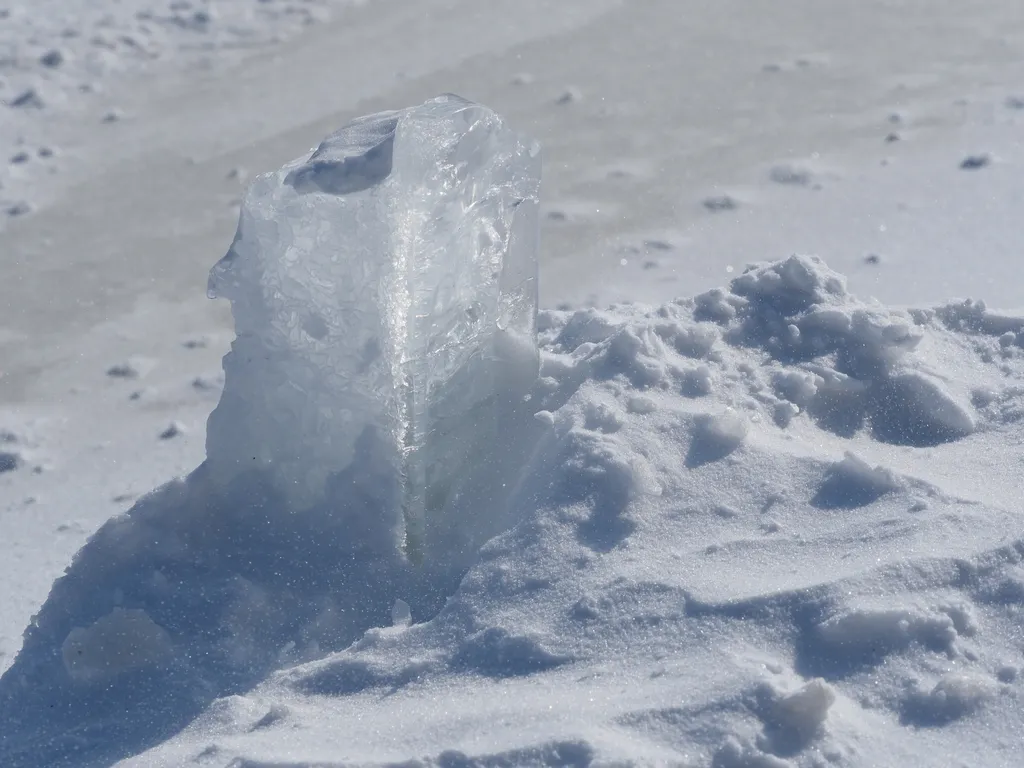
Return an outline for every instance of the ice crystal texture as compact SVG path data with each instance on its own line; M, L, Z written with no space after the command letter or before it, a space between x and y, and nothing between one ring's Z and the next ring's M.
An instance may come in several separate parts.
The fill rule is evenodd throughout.
M327 138L312 154L255 180L246 194L234 243L210 274L210 295L231 300L237 336L225 361L225 393L209 421L207 447L210 475L226 483L251 470L263 473L295 512L336 497L363 496L380 515L374 526L398 543L418 538L430 514L439 514L458 492L459 480L500 436L502 404L521 400L538 374L535 336L540 158L538 146L516 134L489 108L446 94L418 106L360 117Z

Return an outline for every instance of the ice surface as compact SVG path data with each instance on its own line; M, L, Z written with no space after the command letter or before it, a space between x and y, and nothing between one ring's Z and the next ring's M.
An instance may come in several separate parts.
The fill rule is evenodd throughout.
M252 469L267 473L292 510L306 509L334 493L366 495L380 516L372 536L381 547L404 540L408 550L420 550L429 517L439 515L459 493L461 480L500 434L501 405L520 401L535 379L539 363L535 340L540 153L537 145L515 134L493 111L453 95L443 95L415 107L358 118L326 139L312 154L257 179L248 190L232 248L210 273L210 294L231 299L237 338L225 360L225 394L209 420L207 446L210 475L223 484ZM345 469L350 482L331 483Z

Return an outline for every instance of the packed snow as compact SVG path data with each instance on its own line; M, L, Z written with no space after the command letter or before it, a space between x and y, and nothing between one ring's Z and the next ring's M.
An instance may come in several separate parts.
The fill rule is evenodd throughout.
M1018 765L1020 746L1024 544L1020 533L1024 392L1024 292L1015 227L1021 195L1024 16L1013 2L871 0L823 13L815 0L757 4L523 0L513 13L499 0L327 2L60 3L60 12L27 1L0 8L0 201L0 584L0 764L15 766L669 765L741 768ZM418 181L367 149L391 144L388 117L452 89L496 108L484 122L539 139L543 149L539 306L528 280L517 334L537 344L500 345L493 321L468 346L530 359L467 377L460 361L435 369L444 403L420 388L422 413L454 412L451 451L396 430L383 451L327 416L341 407L366 425L394 386L418 392L401 374L354 408L330 376L358 364L348 326L333 312L339 268L401 257L401 251L332 231L367 188L424 218L418 250L462 214L467 230L503 220L478 206L447 208L430 163ZM436 526L429 546L409 546L405 501L388 505L428 453L444 479L421 514ZM393 316L424 324L380 353L409 363L432 337L427 310ZM489 275L486 306L455 310L468 321L494 310L508 284ZM360 212L358 225L389 233L402 222L381 210ZM467 164L486 190L517 164ZM362 113L379 130L372 142L336 130ZM371 324L382 306L362 290L351 295ZM400 423L417 411L401 403L382 407ZM516 241L500 225L489 243ZM452 276L409 273L429 285ZM423 122L397 139L431 134ZM493 391L516 400L495 411Z

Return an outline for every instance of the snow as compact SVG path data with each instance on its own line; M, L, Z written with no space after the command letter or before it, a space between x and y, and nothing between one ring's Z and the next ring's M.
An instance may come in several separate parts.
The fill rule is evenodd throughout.
M716 766L1016 765L1021 725L1020 609L1024 588L1019 502L1024 395L1024 316L1016 229L1020 199L1022 18L1015 2L870 0L823 14L813 1L702 4L521 1L513 14L498 0L392 0L355 4L217 2L212 4L61 3L62 14L25 1L0 9L1 66L0 99L29 94L23 107L0 108L3 202L14 211L0 235L0 666L0 761L7 765L675 765ZM451 90L489 105L544 147L539 333L542 367L521 413L473 455L489 467L440 540L446 557L415 563L358 545L373 536L319 508L294 511L270 482L213 482L205 460L203 424L224 388L219 361L233 338L226 303L204 299L208 268L231 241L246 178L279 166L355 116L403 107ZM96 36L144 38L136 11L187 17L213 7L206 30L152 24L160 56L143 65L127 43L102 56L109 69L85 69ZM287 6L332 12L308 25Z
M109 102L108 85L180 67L207 69L220 66L246 50L258 49L291 37L313 24L322 23L355 0L170 0L154 3L143 0L97 3L86 0L32 0L31 4L16 4L0 9L0 106L15 112L0 121L0 146L19 148L0 169L0 229L8 218L26 214L35 200L17 198L39 193L38 179L63 172L62 164L54 161L56 150L51 142L54 121L78 118L91 102ZM108 106L101 122L112 123L122 118L118 108Z
M1021 553L1005 540L1013 509L943 489L949 471L983 434L991 448L1019 438L999 410L973 410L970 388L1015 389L1024 375L1024 348L1000 346L1004 323L983 320L962 331L956 304L934 311L893 310L857 299L820 259L796 256L753 266L712 295L719 310L708 320L709 294L656 307L544 312L538 321L545 354L530 401L543 420L523 414L536 446L522 468L504 465L514 489L507 510L487 510L513 528L484 545L467 571L407 564L337 506L296 512L260 477L243 475L223 492L208 477L215 454L185 481L170 484L100 530L54 587L5 680L5 718L18 725L8 754L59 765L73 752L87 760L108 761L114 749L133 752L199 716L180 736L138 759L145 765L181 764L186 752L207 750L212 718L224 706L273 716L257 729L239 714L219 718L215 736L246 760L348 761L379 762L420 755L435 722L417 724L418 739L338 740L338 713L306 721L297 743L287 713L297 699L355 701L375 723L400 720L435 699L501 683L514 698L533 696L520 686L565 686L562 697L584 690L607 701L601 714L564 704L541 731L477 725L443 745L479 758L474 739L557 754L568 747L607 760L690 748L717 761L809 759L832 751L853 762L872 759L867 746L850 747L860 721L830 721L839 701L911 724L950 723L990 708L1012 713L1016 694L990 665L1006 651L982 627L1012 620L1015 603L972 595L1017 567ZM677 686L685 680L691 697L714 694L717 727L688 725L670 737L654 728L679 707ZM629 654L628 674L678 680L644 687L644 698L607 700L617 659ZM893 391L892 381L922 382L933 361L917 350L944 348L948 403L923 384ZM699 360L712 384L707 394L687 391L687 373ZM138 717L115 738L116 710L129 704ZM99 734L88 746L61 736L76 725ZM788 396L802 403L785 424L774 417ZM934 680L937 658L961 672ZM601 730L631 733L629 742L608 743ZM805 372L815 385L777 387ZM986 359L985 340L1002 354ZM876 676L892 663L900 674ZM962 568L977 574L964 585Z

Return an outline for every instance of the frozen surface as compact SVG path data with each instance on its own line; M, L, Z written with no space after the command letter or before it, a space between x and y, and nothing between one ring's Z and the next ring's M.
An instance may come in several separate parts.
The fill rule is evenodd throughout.
M225 390L207 428L207 468L224 486L244 473L264 473L292 510L302 510L329 497L362 497L377 521L364 521L367 546L387 554L402 545L421 554L427 518L440 518L454 503L501 426L499 415L527 395L538 369L536 344L539 148L514 134L493 111L455 96L441 96L417 107L360 118L328 138L311 154L255 181L246 196L234 245L210 274L210 294L231 299L237 336L225 361Z

